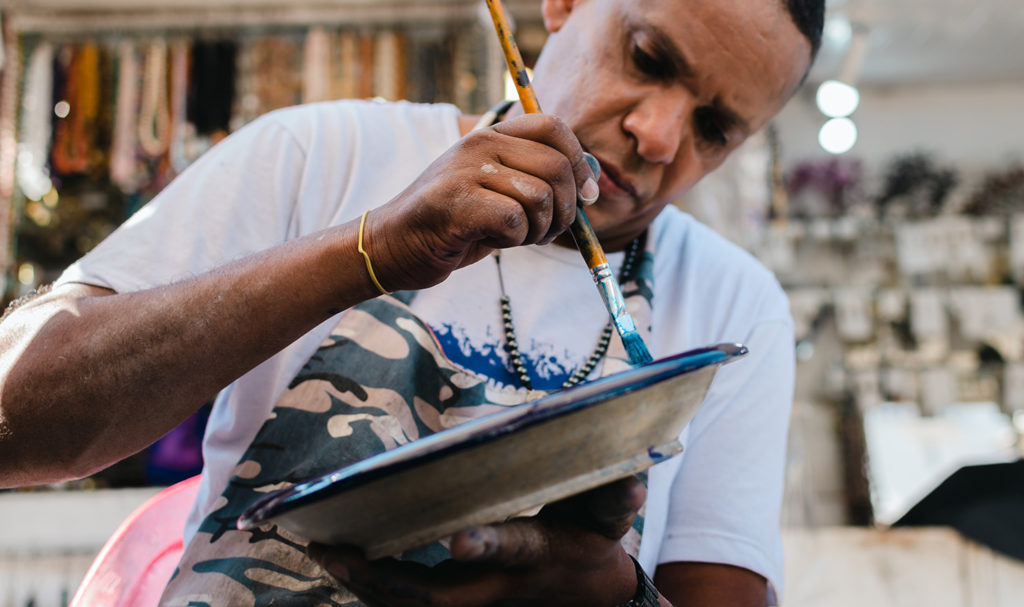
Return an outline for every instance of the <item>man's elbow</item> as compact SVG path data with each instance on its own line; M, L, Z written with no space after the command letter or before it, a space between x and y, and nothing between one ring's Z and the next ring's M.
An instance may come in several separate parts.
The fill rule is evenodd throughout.
M57 483L86 477L105 467L97 464L84 455L86 450L56 433L46 437L26 437L9 418L0 406L0 488L10 488Z
M101 454L105 451L94 428L85 420L72 421L62 420L58 412L39 401L39 395L25 395L0 381L0 488L6 488L56 483L83 478L101 470L114 462L102 461Z

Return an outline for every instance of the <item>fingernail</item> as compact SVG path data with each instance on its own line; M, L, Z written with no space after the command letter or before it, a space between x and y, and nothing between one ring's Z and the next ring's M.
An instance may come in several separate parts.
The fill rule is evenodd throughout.
M587 162L591 169L595 179L599 179L601 174L601 169L599 161L590 153L584 152L583 154L584 158Z
M581 201L585 206L590 205L597 201L600 194L599 188L596 182L593 178L588 178L582 187L579 192L579 197Z

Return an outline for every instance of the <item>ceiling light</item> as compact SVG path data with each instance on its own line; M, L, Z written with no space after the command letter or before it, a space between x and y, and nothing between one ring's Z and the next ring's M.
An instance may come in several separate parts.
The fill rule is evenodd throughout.
M819 133L819 143L824 150L832 154L842 154L852 149L857 140L857 129L853 121L848 118L833 118L824 124Z
M827 17L824 26L823 36L827 44L835 48L844 48L850 41L853 31L850 21L845 16Z
M854 86L835 80L827 80L820 85L817 92L816 99L818 107L823 114L833 118L850 116L858 107L860 98L859 92Z

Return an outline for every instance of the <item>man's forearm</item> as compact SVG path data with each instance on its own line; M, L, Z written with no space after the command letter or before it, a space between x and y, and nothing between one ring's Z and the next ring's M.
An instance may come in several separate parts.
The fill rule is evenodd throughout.
M229 383L335 313L378 294L355 247L357 225L347 224L261 253L182 282L135 293L117 294L93 287L69 285L30 301L11 313L0 326L0 487L53 482L87 475L142 449L167 432Z
M733 566L709 563L689 562L664 563L658 567L654 580L659 590L664 595L660 599L662 607L667 604L676 607L764 607L766 603L767 583L764 577L746 569Z

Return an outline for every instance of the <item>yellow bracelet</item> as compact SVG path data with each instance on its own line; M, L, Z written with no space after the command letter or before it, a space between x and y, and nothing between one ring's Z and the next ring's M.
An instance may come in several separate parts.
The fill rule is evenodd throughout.
M365 260L365 264L369 275L373 283L383 295L389 295L393 293L385 289L381 284L377 278L372 267L371 260L367 252L363 247L363 237L366 220L369 210L363 213L359 229L357 246L358 252L362 254Z

